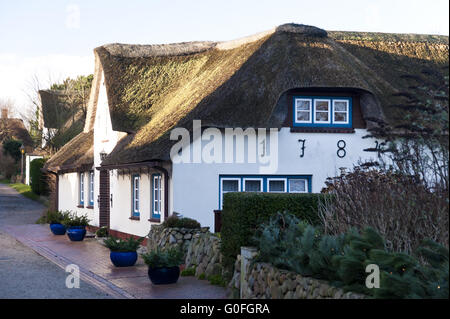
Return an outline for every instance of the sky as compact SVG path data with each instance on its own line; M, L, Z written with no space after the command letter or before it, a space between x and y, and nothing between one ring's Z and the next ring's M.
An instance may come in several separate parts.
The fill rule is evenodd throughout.
M9 99L16 105L16 115L31 107L27 97L33 78L38 78L41 88L48 88L49 84L71 77L93 73L94 67L93 48L109 43L155 44L206 40L221 41L234 39L271 29L278 25L291 22L312 25L327 30L434 34L449 35L449 0L312 0L248 0L191 0L187 1L173 0L120 0L73 1L61 0L0 0L0 99Z

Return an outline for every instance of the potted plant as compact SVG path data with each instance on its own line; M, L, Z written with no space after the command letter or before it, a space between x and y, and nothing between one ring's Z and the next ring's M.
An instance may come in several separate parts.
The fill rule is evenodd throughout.
M66 232L66 227L62 224L65 218L66 220L68 213L69 212L54 211L50 211L49 209L46 216L46 220L50 225L51 232L55 235L64 235Z
M137 249L144 239L144 238L135 239L130 236L127 240L119 239L111 236L104 240L104 245L110 249L110 258L112 263L117 267L127 267L132 266L136 263L137 259Z
M82 241L84 238L86 234L86 226L88 225L89 221L89 220L86 215L78 216L75 214L68 214L64 220L63 219L63 224L67 229L67 234L68 236L71 241Z
M180 270L179 266L183 261L183 255L182 251L178 248L171 248L163 250L159 249L152 251L142 256L145 262L148 266L148 275L152 283L156 285L165 284L169 284L176 283L178 279L180 274Z

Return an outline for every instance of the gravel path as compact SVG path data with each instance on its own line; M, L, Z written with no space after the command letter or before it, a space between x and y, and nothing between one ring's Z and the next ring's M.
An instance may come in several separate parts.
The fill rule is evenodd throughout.
M80 283L80 288L69 289L65 285L66 278L68 274L65 271L8 235L1 230L2 226L11 225L34 224L45 210L44 206L20 195L14 190L3 184L0 184L0 298L110 298L105 293L82 281Z

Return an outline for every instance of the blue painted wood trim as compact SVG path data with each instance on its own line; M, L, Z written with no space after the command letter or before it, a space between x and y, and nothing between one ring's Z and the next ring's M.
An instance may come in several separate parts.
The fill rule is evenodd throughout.
M353 127L352 124L352 97L323 96L293 96L292 103L293 116L292 117L292 125L295 127L321 127L342 128L349 128ZM314 104L314 99L330 100L330 123L325 124L321 123L314 123L314 111L315 113ZM312 99L311 112L311 117L312 123L296 123L296 113L295 100L298 99ZM348 112L349 124L333 124L333 100L345 100L349 101L349 108Z

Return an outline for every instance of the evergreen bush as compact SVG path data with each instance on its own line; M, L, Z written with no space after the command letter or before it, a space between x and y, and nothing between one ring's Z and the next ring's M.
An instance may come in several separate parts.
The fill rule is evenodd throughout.
M45 176L42 172L41 169L44 165L46 161L45 159L41 158L37 159L35 159L30 162L30 185L33 192L38 195L47 195L48 193L48 188L46 183Z
M360 232L355 229L351 229L344 234L334 235L324 235L319 228L303 222L293 215L286 213L279 213L258 229L254 238L259 250L258 261L268 262L279 268L296 272L302 275L330 281L332 285L342 288L347 291L359 292L375 298L448 298L449 250L445 247L430 240L425 240L412 256L405 253L388 251L383 238L373 229L369 227ZM368 275L366 268L370 263L378 266L380 270L380 288L367 289L365 282Z

